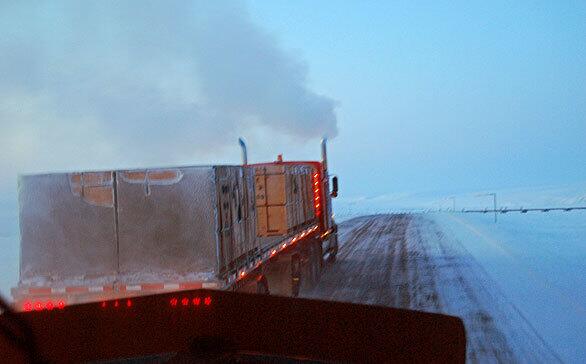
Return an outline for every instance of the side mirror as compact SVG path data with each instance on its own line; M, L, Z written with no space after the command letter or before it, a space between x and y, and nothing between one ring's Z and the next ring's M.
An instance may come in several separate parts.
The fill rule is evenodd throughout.
M338 178L337 176L333 176L332 181L332 189L331 196L334 198L338 196Z

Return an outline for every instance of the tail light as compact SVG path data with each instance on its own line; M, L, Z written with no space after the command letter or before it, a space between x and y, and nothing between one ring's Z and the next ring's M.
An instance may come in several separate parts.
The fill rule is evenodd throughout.
M133 306L133 303L131 299L128 299L124 300L106 301L102 301L100 305L103 308L113 307L117 309L123 306L129 308Z
M45 310L50 311L56 308L59 309L64 309L66 305L65 300L59 300L55 302L51 300L47 301L34 301L36 302L26 301L23 303L22 310L26 312L37 311L43 311Z
M181 299L174 297L169 300L169 305L174 308L182 306L188 307L189 306L202 306L202 302L204 306L212 306L212 297L207 296L205 297L182 297Z

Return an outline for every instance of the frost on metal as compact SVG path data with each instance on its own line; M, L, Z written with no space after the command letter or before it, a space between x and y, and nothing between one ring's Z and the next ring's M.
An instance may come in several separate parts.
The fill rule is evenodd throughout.
M56 288L74 286L103 286L117 284L138 284L148 282L170 282L174 283L189 282L211 282L215 280L216 276L214 271L190 272L180 273L171 269L162 271L148 271L148 269L143 272L122 274L114 274L98 276L93 276L83 275L67 277L68 276L37 276L29 278L21 279L19 283L21 288L44 287L49 287Z
M116 255L116 244L115 213L111 194L102 192L102 188L112 189L112 172L100 172L96 173L83 173L83 184L81 173L68 173L20 176L19 181L19 191L21 250L20 281L36 278L69 277L84 275L96 277L114 274L117 268ZM94 186L97 190L91 191Z
M35 276L28 278L22 278L19 283L21 288L36 287L49 287L56 288L72 286L101 286L114 284L118 280L118 276L115 274L108 274L110 275L90 276L86 275L72 276L62 276L58 275L46 276Z
M236 260L248 252L259 248L255 228L254 189L252 172L239 166L198 166L160 169L70 173L24 176L19 181L20 220L21 228L21 259L20 284L38 286L63 286L66 282L79 284L123 282L210 280L210 276L218 277Z
M107 171L105 172L89 172L73 173L69 174L69 179L71 191L73 195L78 196L88 203L96 206L109 207L114 207L113 171Z
M118 172L120 177L124 182L131 183L135 183L149 185L170 185L175 184L181 181L183 174L180 169L153 169L151 170L133 170Z
M117 182L118 239L119 274L147 274L171 270L179 274L194 272L216 270L216 241L217 229L214 214L216 203L216 191L214 179L214 167L190 167L153 171L122 171ZM158 182L145 185L148 180Z
M121 274L117 277L119 282L130 284L136 284L148 282L171 282L175 283L188 282L209 282L215 280L216 276L214 271L197 271L180 273L174 270L170 269L158 271L148 271L147 268L144 272L136 273Z

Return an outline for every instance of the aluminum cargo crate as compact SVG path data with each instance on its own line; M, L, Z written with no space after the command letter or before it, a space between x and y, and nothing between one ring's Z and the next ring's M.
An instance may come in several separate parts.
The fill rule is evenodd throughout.
M239 166L197 166L187 167L32 175L19 176L19 189L21 244L20 285L48 285L79 280L97 280L105 284L119 281L170 280L215 278L234 266L235 261L258 249L255 220L253 171Z

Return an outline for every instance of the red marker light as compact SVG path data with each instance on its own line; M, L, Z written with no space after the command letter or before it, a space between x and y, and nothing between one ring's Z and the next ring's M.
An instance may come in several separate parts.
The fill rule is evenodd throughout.
M60 309L64 309L65 307L65 301L63 300L59 300L57 303L57 308Z
M119 307L119 302L117 299L114 303L114 307L117 308Z
M49 309L49 311L53 309L54 307L54 305L52 301L48 301L45 306L48 311Z
M129 298L126 302L126 306L129 307L133 306L132 305L132 302Z
M192 303L193 301L193 305L198 306L201 304L201 300L198 296L197 298L193 298Z
M170 303L171 306L173 307L177 306L178 302L178 299L176 298L171 298Z
M43 310L43 306L42 302L36 302L35 301L34 308L36 311L40 311Z
M181 303L183 306L187 306L189 303L189 299L185 297L185 299L184 297L181 301Z
M103 301L102 303L101 301L101 306L102 308L106 308L107 306L107 301Z
M212 301L211 297L207 296L209 297L205 297L204 302L204 303L206 306L210 306L212 302Z
M28 312L32 311L33 307L32 303L28 301L26 301L23 305L23 310L27 312Z

